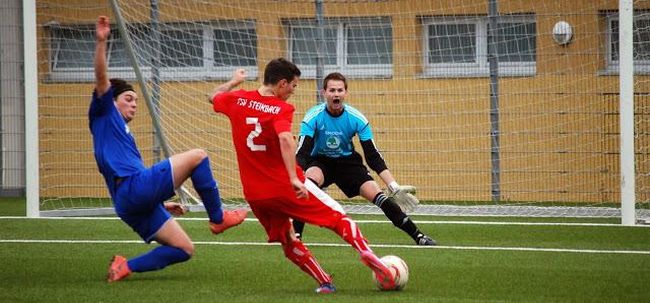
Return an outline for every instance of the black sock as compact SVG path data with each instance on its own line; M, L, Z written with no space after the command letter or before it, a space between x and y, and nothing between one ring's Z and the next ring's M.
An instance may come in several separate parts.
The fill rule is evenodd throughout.
M294 219L293 222L293 227L295 231L295 233L300 235L301 236L302 236L304 229L305 223Z
M374 204L381 208L384 213L391 221L394 225L402 230L415 240L417 241L422 234L415 224L401 209L396 203L393 199L387 196L382 192L378 193L373 200Z

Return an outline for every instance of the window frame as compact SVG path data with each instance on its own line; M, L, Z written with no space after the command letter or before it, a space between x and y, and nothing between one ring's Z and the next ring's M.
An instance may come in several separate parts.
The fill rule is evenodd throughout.
M394 52L393 42L394 40L391 18L386 16L380 17L370 17L331 18L326 20L324 26L331 28L336 30L336 65L328 64L324 65L324 73L336 72L340 72L351 78L391 78L393 74L393 64L348 64L348 44L347 29L350 28L378 27L388 27L391 31L391 35L390 39L391 45L390 51L391 63ZM315 27L315 20L311 19L298 20L292 19L284 21L284 26L286 30L288 39L287 46L287 57L294 62L293 53L293 29L298 28ZM308 79L315 79L316 75L316 65L297 64L302 73L301 78Z
M258 65L248 66L214 66L214 31L218 29L233 30L254 30L257 40L257 32L255 20L237 20L235 21L219 21L196 23L171 23L173 29L181 28L200 29L202 36L203 61L202 66L192 67L159 67L161 80L177 80L184 81L221 79L230 79L235 68L245 68L249 78L256 78L258 74ZM61 68L56 66L60 49L60 36L57 37L57 27L50 30L50 42L51 48L48 56L50 72L48 80L65 82L70 81L94 81L94 66L88 67ZM111 77L117 77L135 81L136 77L132 67L110 67L110 56L115 44L110 37L107 47L107 59L108 71ZM139 68L146 80L152 77L151 68L147 66ZM65 26L74 29L84 30L90 26L81 24ZM257 55L258 42L255 42L255 54ZM94 33L93 36L93 53L94 51ZM164 32L164 26L161 27Z
M619 74L620 63L619 60L612 60L612 40L614 33L612 30L612 23L615 21L619 21L619 25L620 27L619 15L618 11L614 12L610 12L606 14L606 28L605 32L606 36L606 50L605 54L606 58L606 64L604 74ZM633 60L633 68L635 74L650 74L650 60ZM637 20L637 18L646 19L650 21L650 11L640 11L634 10L633 22Z
M483 15L462 15L460 16L438 16L426 17L422 19L423 71L423 77L484 77L489 76L489 63L487 58L488 46L487 35L489 20L487 16ZM475 24L475 40L476 48L474 56L477 62L471 63L431 63L429 57L430 50L429 43L430 36L429 25L446 25L448 24ZM499 62L499 67L498 71L500 76L533 76L536 74L537 60L537 48L535 49L535 61ZM536 28L535 39L539 36L537 33L537 19L535 14L516 14L512 15L505 15L499 17L498 23L534 23ZM535 48L539 45L536 41Z

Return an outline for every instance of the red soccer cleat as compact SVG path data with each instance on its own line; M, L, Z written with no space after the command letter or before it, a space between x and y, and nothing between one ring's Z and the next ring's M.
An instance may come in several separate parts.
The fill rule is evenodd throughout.
M121 280L127 277L132 272L128 266L127 259L122 256L116 255L112 258L107 275L107 282L113 282Z
M210 229L213 234L219 234L230 228L242 223L246 217L248 211L245 209L239 209L232 211L223 211L223 222L219 224L211 222L209 224Z
M371 269L374 273L377 281L381 286L382 289L389 290L394 289L396 286L395 276L389 267L388 267L373 253L369 251L365 251L361 253L361 259L363 263Z

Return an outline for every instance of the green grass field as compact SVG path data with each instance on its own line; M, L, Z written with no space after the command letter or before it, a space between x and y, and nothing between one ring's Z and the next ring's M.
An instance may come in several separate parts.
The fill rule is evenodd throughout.
M326 270L333 275L338 292L331 295L314 294L315 282L285 259L279 246L266 244L264 231L256 220L249 220L237 228L218 236L211 235L202 216L193 214L181 222L195 242L196 254L192 260L155 272L133 274L126 280L111 284L105 283L105 273L109 260L114 253L131 257L151 249L154 245L146 245L121 221L112 218L90 219L24 219L24 201L19 199L1 199L0 207L0 251L2 258L0 269L0 302L313 302L398 302L533 301L650 302L650 228L616 226L611 219L571 220L579 225L557 225L552 223L567 219L481 218L448 218L420 216L414 217L421 228L440 242L437 248L420 248L412 245L410 240L381 216L353 216L379 255L395 254L403 258L410 266L410 280L405 290L397 292L381 292L374 288L369 270L360 263L356 252L329 231L309 226L304 240ZM515 224L520 222L537 224Z

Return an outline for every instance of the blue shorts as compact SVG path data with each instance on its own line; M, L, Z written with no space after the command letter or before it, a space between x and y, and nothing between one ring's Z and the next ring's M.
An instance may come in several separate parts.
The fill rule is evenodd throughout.
M163 203L175 195L174 190L171 164L168 158L152 166L133 175L123 178L117 187L113 201L117 215L135 231L146 243L150 243L153 239L155 235L165 222L171 218L171 214L165 209Z

